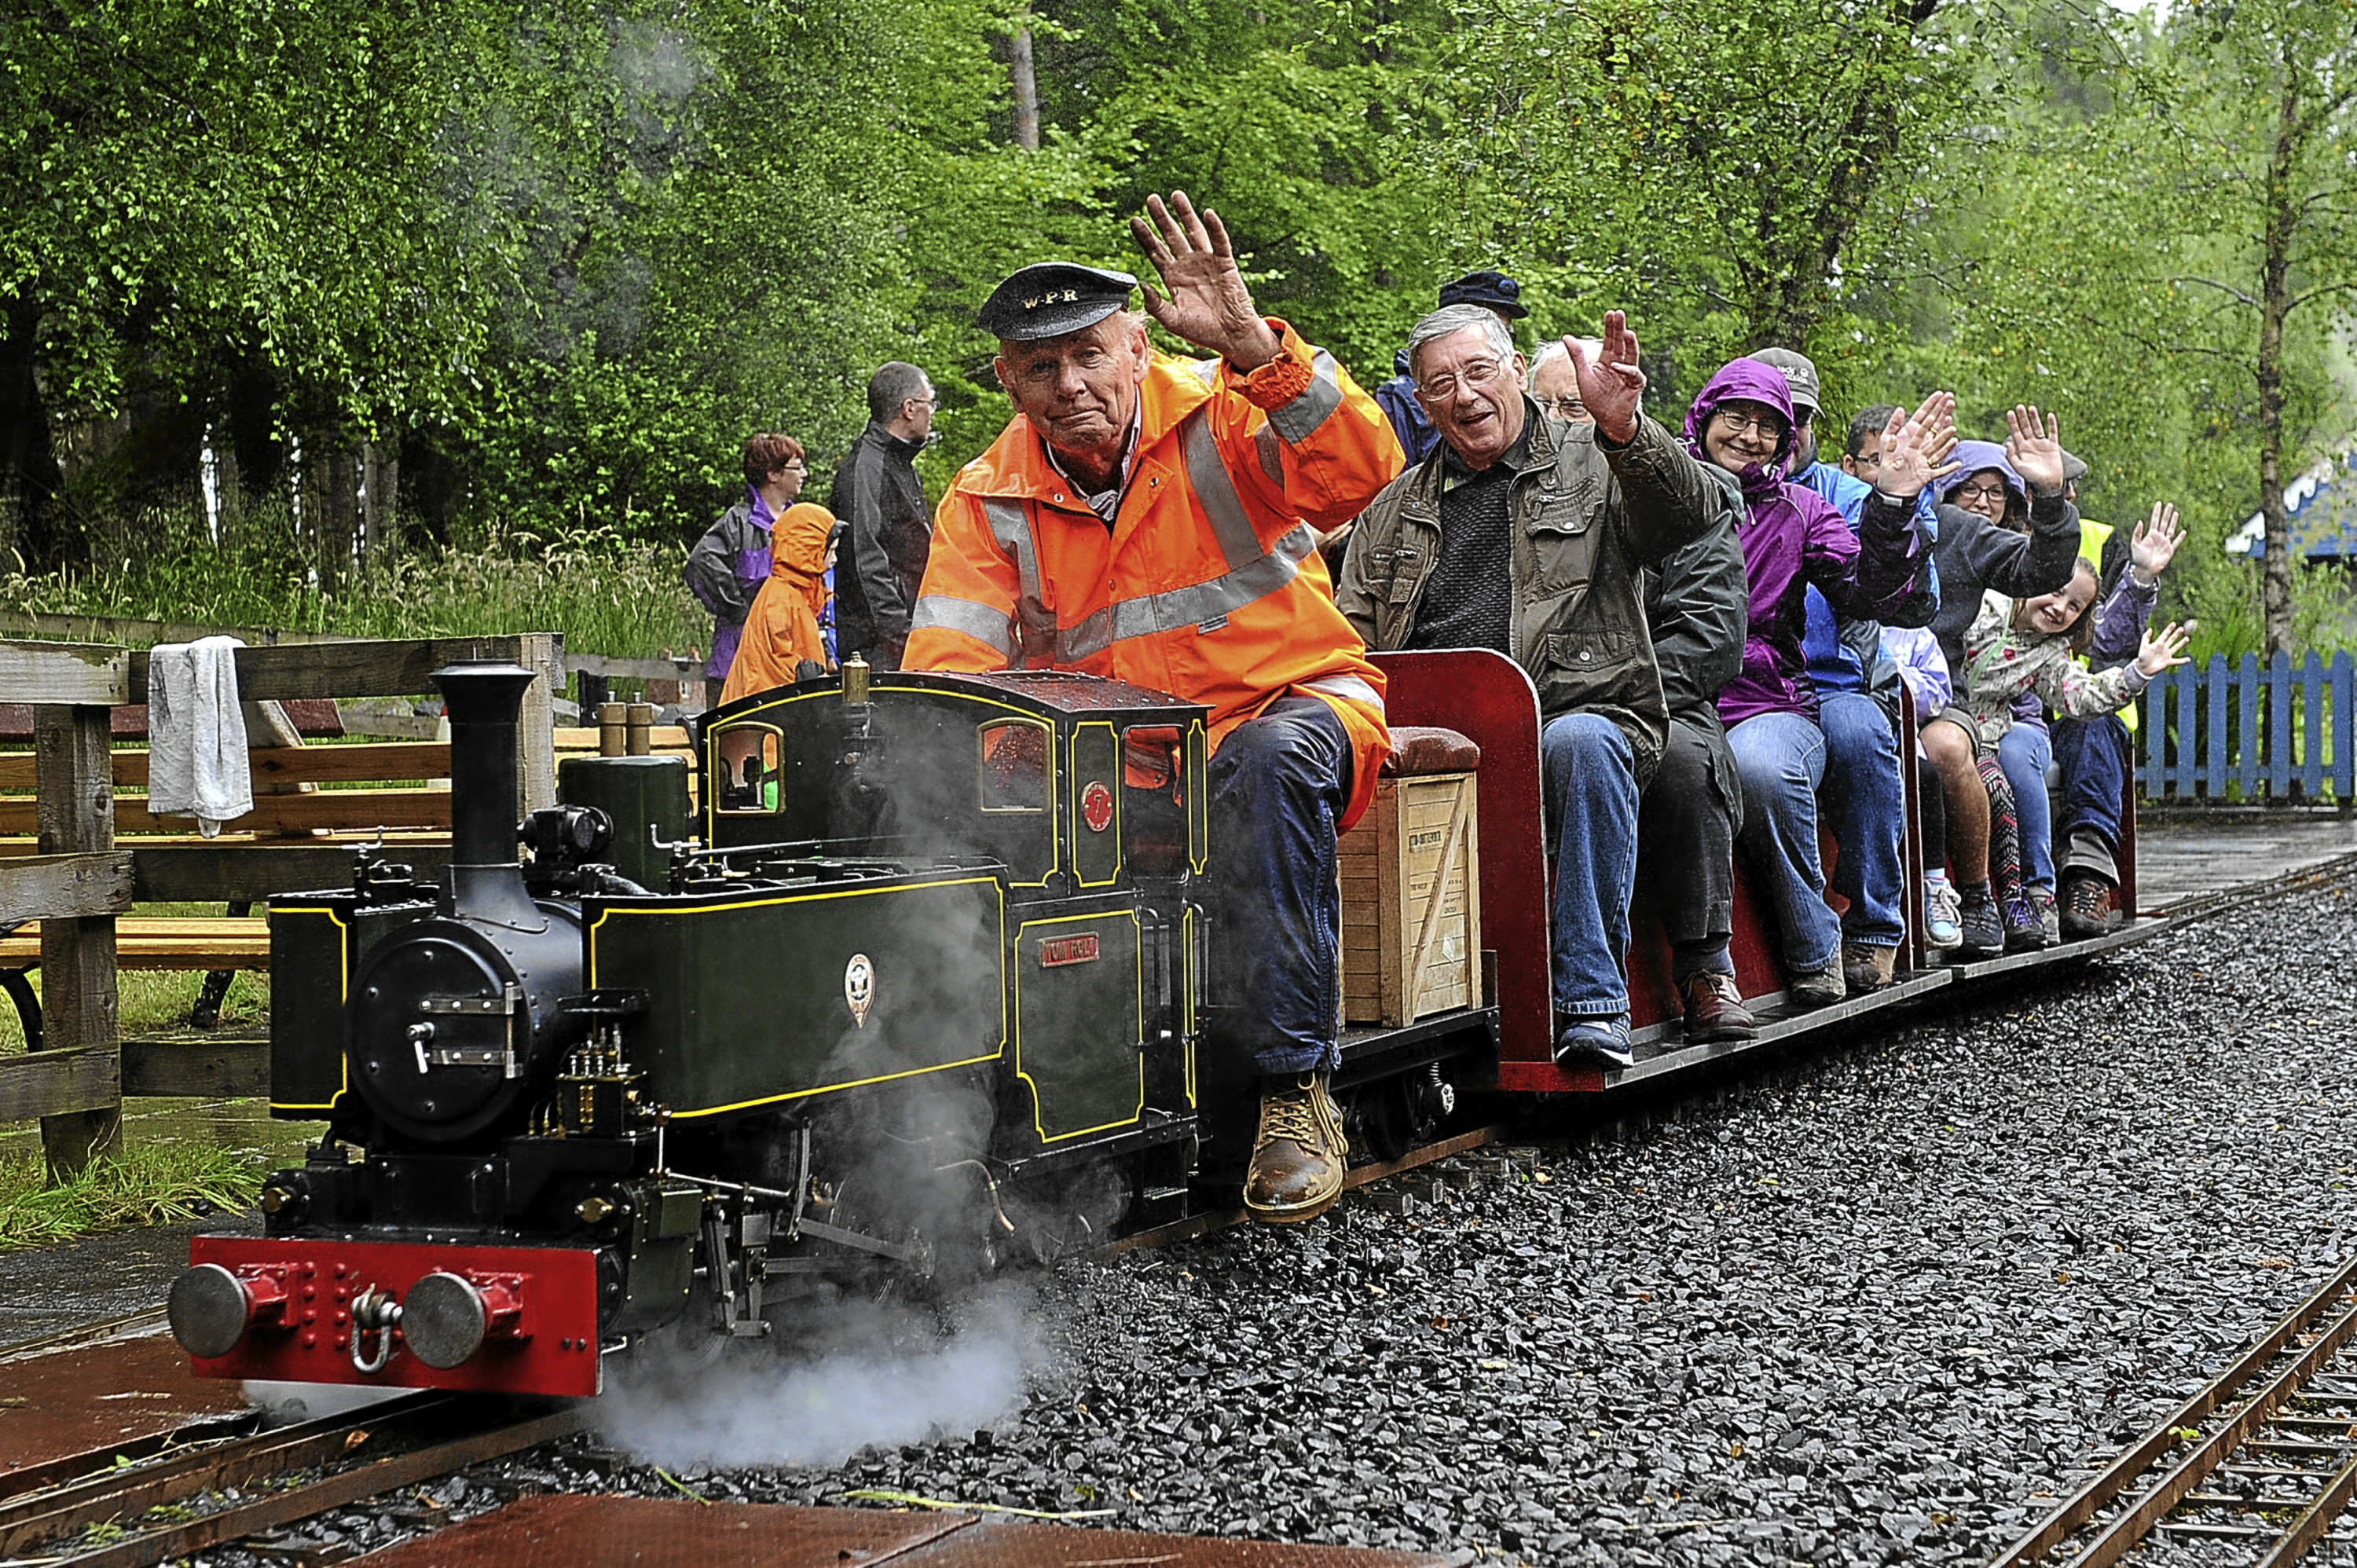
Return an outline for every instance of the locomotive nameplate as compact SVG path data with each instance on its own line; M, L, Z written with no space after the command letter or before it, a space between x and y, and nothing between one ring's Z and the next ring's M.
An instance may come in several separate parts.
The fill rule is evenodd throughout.
M1044 969L1099 961L1101 943L1097 933L1091 932L1046 939L1041 942L1040 963Z

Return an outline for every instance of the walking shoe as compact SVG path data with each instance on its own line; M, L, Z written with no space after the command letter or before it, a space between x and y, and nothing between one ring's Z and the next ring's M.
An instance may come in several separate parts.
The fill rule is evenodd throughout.
M1897 949L1853 942L1846 945L1843 956L1843 972L1848 993L1867 994L1892 983Z
M2028 951L2040 950L2048 945L2048 938L2036 908L2030 898L2026 895L2007 900L2003 906L2005 931L2004 947L2007 951Z
M1834 961L1816 971L1794 973L1786 993L1789 1003L1794 1009L1813 1009L1843 1002L1847 994L1842 961L1838 954Z
M2062 883L2063 907L2059 918L2061 938L2071 940L2087 940L2110 933L2124 923L2112 883L2094 871L2066 871Z
M1960 898L1958 918L1960 940L1954 950L1959 957L1967 961L1999 956L2006 947L2005 926L1995 901L1985 887L1975 892L1967 892Z
M2032 886L2026 890L2033 910L2039 918L2046 946L2057 945L2061 939L2060 918L2055 894L2051 889Z
M1927 945L1937 950L1954 949L1962 940L1958 896L1953 886L1943 881L1926 884L1924 899Z
M1297 1223L1313 1219L1332 1206L1341 1189L1348 1152L1340 1113L1327 1089L1327 1073L1317 1071L1286 1078L1263 1094L1259 1127L1243 1185L1244 1206L1251 1219L1268 1223Z
M1755 1017L1743 1005L1739 991L1733 975L1713 972L1701 972L1688 977L1682 987L1684 1038L1690 1044L1742 1041L1757 1038Z
M1627 1018L1623 1015L1605 1018L1573 1019L1563 1024L1553 1053L1556 1065L1566 1068L1598 1067L1621 1069L1635 1065Z

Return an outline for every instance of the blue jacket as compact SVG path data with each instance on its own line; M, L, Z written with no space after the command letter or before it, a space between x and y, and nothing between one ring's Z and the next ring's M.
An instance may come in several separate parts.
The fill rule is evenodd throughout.
M1842 623L1821 595L1812 586L1806 597L1803 648L1810 677L1821 692L1867 692L1878 695L1895 690L1899 672L1880 647L1880 622ZM1817 493L1833 505L1855 532L1859 527L1864 505L1873 487L1822 459L1793 477L1793 481ZM1918 496L1916 524L1927 542L1936 542L1939 526L1929 487ZM1929 578L1928 607L1919 604L1927 621L1939 602L1935 570Z

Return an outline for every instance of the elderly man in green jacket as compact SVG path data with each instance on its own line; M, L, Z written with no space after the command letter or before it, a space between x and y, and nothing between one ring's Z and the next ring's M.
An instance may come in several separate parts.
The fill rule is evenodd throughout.
M1423 319L1409 335L1409 374L1442 442L1433 454L1389 485L1360 517L1337 592L1339 607L1372 650L1487 648L1518 660L1539 691L1545 807L1555 846L1552 968L1559 1063L1630 1066L1626 962L1640 795L1663 754L1670 721L1646 613L1642 574L1727 518L1728 496L1667 430L1642 413L1637 340L1619 311L1607 314L1600 356L1566 338L1588 425L1547 421L1525 389L1526 368L1501 321L1484 309L1451 306Z

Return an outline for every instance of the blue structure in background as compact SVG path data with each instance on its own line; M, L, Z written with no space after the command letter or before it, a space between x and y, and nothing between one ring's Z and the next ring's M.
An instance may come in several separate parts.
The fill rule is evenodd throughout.
M2294 555L2308 559L2357 562L2357 447L2319 463L2285 488L2289 547ZM2225 543L2228 554L2258 559L2264 555L2263 517L2255 513Z

